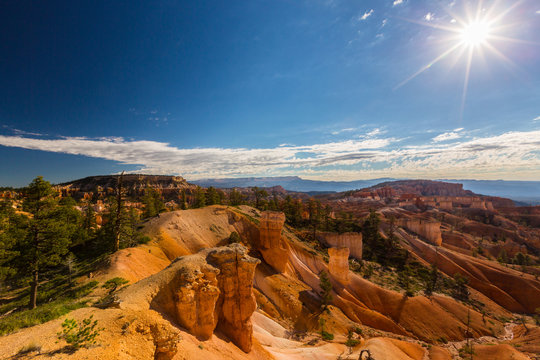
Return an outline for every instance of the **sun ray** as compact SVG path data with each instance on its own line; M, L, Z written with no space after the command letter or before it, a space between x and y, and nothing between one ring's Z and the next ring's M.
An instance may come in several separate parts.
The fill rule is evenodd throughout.
M421 68L416 72L408 78L394 87L394 91L398 89L428 69L436 63L460 47L461 44L456 44L451 48L441 54L429 63Z
M502 19L524 2L524 0L518 0L509 6L501 8L499 0L496 0L484 8L485 0L477 0L474 5L470 3L464 5L463 11L460 15L456 13L455 7L448 6L444 9L447 14L452 17L452 26L437 23L438 18L433 22L429 22L407 19L402 19L408 22L418 24L448 33L447 37L441 37L441 41L450 43L450 47L406 79L394 87L394 91L406 84L449 55L455 53L449 62L452 69L465 54L465 70L460 109L460 120L463 116L473 65L473 61L480 61L481 68L488 69L488 61L487 56L491 53L508 65L513 70L518 70L515 64L495 46L498 41L520 44L540 45L539 42L521 40L501 35L501 33L507 33L513 27L520 24L501 23Z
M468 53L466 67L464 83L463 87L461 103L460 112L460 120L462 120L464 111L465 104L468 88L468 84L470 75L470 71L472 63L472 58L474 50L472 47L469 47L469 51Z

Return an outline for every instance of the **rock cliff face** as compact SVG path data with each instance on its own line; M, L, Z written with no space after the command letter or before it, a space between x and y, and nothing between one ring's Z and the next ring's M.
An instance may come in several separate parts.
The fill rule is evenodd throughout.
M247 249L240 245L234 245L234 246L216 249L211 251L206 259L220 270L217 278L220 291L219 297L216 307L218 315L218 328L224 333L240 348L246 352L250 352L252 345L252 329L251 316L256 308L256 301L253 291L253 281L255 269L260 260L247 256Z
M349 274L349 264L348 260L349 256L349 249L345 247L334 247L328 249L329 257L329 266L328 264L330 274L339 282L344 285L346 285L350 283Z
M442 242L442 237L440 227L442 223L435 221L430 221L418 219L399 219L397 223L399 226L404 227L409 230L421 236L427 240L431 243L435 245L440 246Z
M152 309L165 313L192 334L203 340L209 339L217 327L245 352L250 352L252 345L252 333L251 316L257 306L253 292L253 281L255 268L261 261L247 255L247 248L240 244L233 244L223 247L206 249L196 254L180 257L165 269L158 273L138 282L118 295L118 304L120 308L130 309Z
M260 236L259 241L259 248L265 261L269 264L277 271L281 273L285 272L288 262L288 253L286 244L281 237L281 233L285 220L285 216L283 212L266 211L261 213L259 229Z
M319 238L326 246L331 247L344 247L348 248L352 257L361 260L362 258L362 234L353 232L345 233L341 234L335 233L322 232L318 234Z

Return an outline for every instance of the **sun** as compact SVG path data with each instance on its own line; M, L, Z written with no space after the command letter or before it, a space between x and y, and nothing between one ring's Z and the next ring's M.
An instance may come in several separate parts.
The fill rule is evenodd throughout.
M476 46L486 45L490 34L490 24L485 21L476 21L465 25L462 29L460 35L461 40L464 45L472 47L478 47Z
M452 10L446 9L447 15L438 18L431 15L424 17L425 21L421 21L410 19L403 20L442 31L441 41L449 45L444 51L413 74L397 85L394 90L401 87L427 70L440 61L451 56L455 56L455 63L461 58L465 58L464 80L461 105L461 118L464 109L473 58L478 57L485 61L486 55L491 54L495 55L510 65L513 65L512 61L496 48L500 41L523 43L522 40L511 38L505 35L509 28L508 20L505 19L510 12L522 2L516 0L511 6L504 8L498 8L496 2L490 8L485 8L482 0L472 0L469 5L476 3L476 11L471 9L465 5L464 12L461 16Z

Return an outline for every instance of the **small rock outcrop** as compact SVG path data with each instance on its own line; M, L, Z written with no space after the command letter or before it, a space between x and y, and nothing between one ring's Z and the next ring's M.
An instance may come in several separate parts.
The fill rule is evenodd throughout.
M319 240L323 242L326 246L331 247L344 247L348 248L350 252L350 256L359 260L363 259L362 258L362 233L351 232L339 234L339 233L322 232L318 234Z
M342 284L346 285L350 282L349 275L349 264L348 260L349 256L349 249L346 247L334 247L328 249L329 257L329 272L336 280Z
M288 262L288 253L286 245L281 236L281 232L285 221L285 216L283 212L265 211L261 213L259 229L260 238L259 239L259 248L265 261L277 271L281 273L285 272Z
M441 229L440 230L441 223L436 221L417 219L398 219L398 225L407 229L421 236L434 245L440 246L442 244L442 240Z
M252 341L252 331L251 316L257 306L253 292L253 281L255 269L260 260L247 255L248 249L240 244L236 243L222 247L205 249L196 254L180 257L160 272L140 281L119 293L116 304L121 308L139 310L152 309L165 313L192 334L203 340L209 339L217 328L230 338L239 348L246 352L251 351Z

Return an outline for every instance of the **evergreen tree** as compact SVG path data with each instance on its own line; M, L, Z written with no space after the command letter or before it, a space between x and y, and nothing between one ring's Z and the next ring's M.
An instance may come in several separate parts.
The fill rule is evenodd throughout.
M439 277L439 273L436 265L432 263L429 275L425 282L425 287L424 291L425 295L429 296L433 294L434 291L436 291Z
M165 207L161 195L157 190L150 187L146 187L143 199L144 210L143 215L144 218L150 218L155 216L159 214Z
M212 205L221 204L221 200L218 192L215 188L211 186L212 187L207 188L206 193L206 202L205 200L206 205Z
M469 282L469 279L459 273L454 274L453 283L453 289L452 296L457 299L464 301L468 301L469 299L469 294L470 294L467 286Z
M263 201L268 197L268 193L265 189L261 189L257 187L254 187L251 189L254 195L255 199L255 207L258 209L263 210Z
M232 206L236 206L240 205L244 203L244 197L238 190L234 189L229 193L229 204Z
M21 253L20 260L21 271L25 269L31 273L31 289L29 307L32 309L36 307L39 281L39 276L43 269L49 266L53 266L59 264L64 256L68 251L70 243L70 233L69 224L66 224L64 214L59 210L58 201L55 196L57 196L50 183L46 181L40 176L33 180L25 190L25 199L22 207L33 216L29 220L26 236L19 247Z
M25 235L24 228L26 228L26 222L27 218L21 215L17 215L12 207L11 201L4 201L0 201L0 284L2 284L5 279L17 272L13 266L12 262L19 254L16 250L16 246Z
M206 206L206 191L202 188L198 186L196 190L194 207L197 208L201 208Z
M124 203L125 190L123 186L123 179L124 171L117 177L117 181L115 189L115 196L113 200L109 211L113 240L113 250L114 252L118 251L120 247L120 243L124 226L126 221L126 213Z
M182 190L179 199L180 197L180 207L183 211L184 210L188 209L189 205L188 207L187 195L185 190Z
M322 303L322 310L326 310L329 304L332 300L332 290L333 288L329 278L328 273L324 270L322 270L319 275L321 291Z
M312 236L314 240L316 236L316 232L321 220L321 216L322 210L320 201L314 199L310 199L308 203L308 210L309 220L310 226L312 230Z

